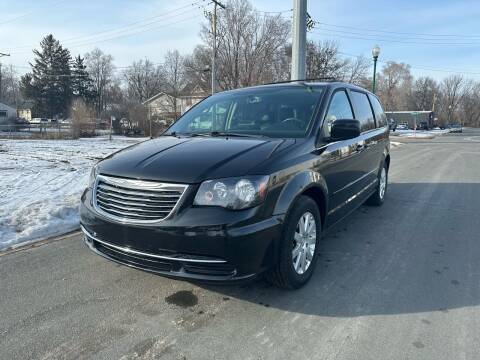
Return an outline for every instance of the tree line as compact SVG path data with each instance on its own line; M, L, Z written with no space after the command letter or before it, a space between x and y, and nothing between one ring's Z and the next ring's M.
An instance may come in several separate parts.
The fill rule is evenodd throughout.
M212 23L211 14L207 13L200 32L201 41L190 54L181 55L176 49L168 51L160 63L145 59L135 61L128 67L116 67L112 56L97 48L85 54L73 56L52 34L48 35L42 40L38 49L33 50L34 56L30 72L20 77L13 66L2 70L1 101L15 105L26 99L33 100L33 116L66 118L71 115L73 103L80 100L96 118L108 118L113 115L119 118L132 116L139 111L142 103L159 92L170 94L172 113L177 108L176 99L187 84L197 84L208 92L211 86ZM217 22L217 79L219 89L224 90L289 79L291 62L291 20L278 15L270 15L259 12L248 1L232 0L226 2L229 10L219 12ZM382 65L377 77L377 92L387 110L435 110L438 118L474 126L480 126L480 83L460 75L452 75L438 81L430 77L413 78L409 64L389 62ZM356 84L370 90L372 81L372 60L364 57L346 57L341 54L339 42L327 41L307 41L307 78L319 78L330 77Z

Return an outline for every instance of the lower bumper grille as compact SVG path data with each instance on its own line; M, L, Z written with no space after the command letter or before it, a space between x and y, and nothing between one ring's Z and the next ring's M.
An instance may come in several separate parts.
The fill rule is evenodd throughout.
M196 256L192 255L188 256L182 255L177 260L174 256L168 257L164 257L151 254L150 255L130 249L124 249L118 246L97 239L92 236L82 227L82 229L85 235L85 239L90 248L96 252L110 259L123 264L149 271L162 273L174 276L179 276L203 278L210 280L217 278L224 280L234 277L236 274L236 268L222 260L215 258L210 258L203 256Z
M159 271L163 271L167 272L172 271L172 263L167 261L162 261L154 259L147 259L147 258L125 253L103 245L95 241L94 245L96 250L106 255L114 260L118 261L125 264L143 268L148 270Z

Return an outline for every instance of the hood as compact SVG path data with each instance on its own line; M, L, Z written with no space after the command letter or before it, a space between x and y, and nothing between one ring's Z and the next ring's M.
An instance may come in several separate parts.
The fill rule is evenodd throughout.
M180 138L169 136L163 136L158 138L140 143L120 151L111 155L99 163L99 172L106 175L178 183L194 184L210 179L248 175L250 170L273 157L281 151L295 143L296 140L243 138L207 137L194 137Z

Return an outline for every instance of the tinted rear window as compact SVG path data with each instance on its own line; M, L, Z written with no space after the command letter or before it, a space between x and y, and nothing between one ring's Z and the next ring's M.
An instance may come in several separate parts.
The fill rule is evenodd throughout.
M374 116L371 108L370 103L366 94L355 91L351 91L351 95L354 106L355 118L359 120L361 124L361 131L367 131L373 129L375 129L375 125Z
M387 118L378 99L375 96L369 95L370 100L374 111L375 116L376 124L378 128L383 127L387 125Z

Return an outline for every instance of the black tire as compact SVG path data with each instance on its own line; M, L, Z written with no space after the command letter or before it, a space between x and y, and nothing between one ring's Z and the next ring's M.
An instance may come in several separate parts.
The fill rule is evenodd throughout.
M388 168L386 163L384 162L378 173L378 180L375 192L367 199L366 204L372 206L381 206L384 202L386 195L388 187ZM382 178L382 170L386 171L385 172L385 187L383 193L382 192L381 186Z
M275 267L266 274L266 280L278 287L291 290L300 288L308 282L314 271L318 256L319 244L321 237L321 217L320 212L314 200L307 196L302 195L297 200L287 215L282 238L280 240L279 258ZM295 270L292 257L292 252L294 244L294 236L301 217L308 212L314 217L316 228L316 236L315 247L312 259L310 263L302 275Z

